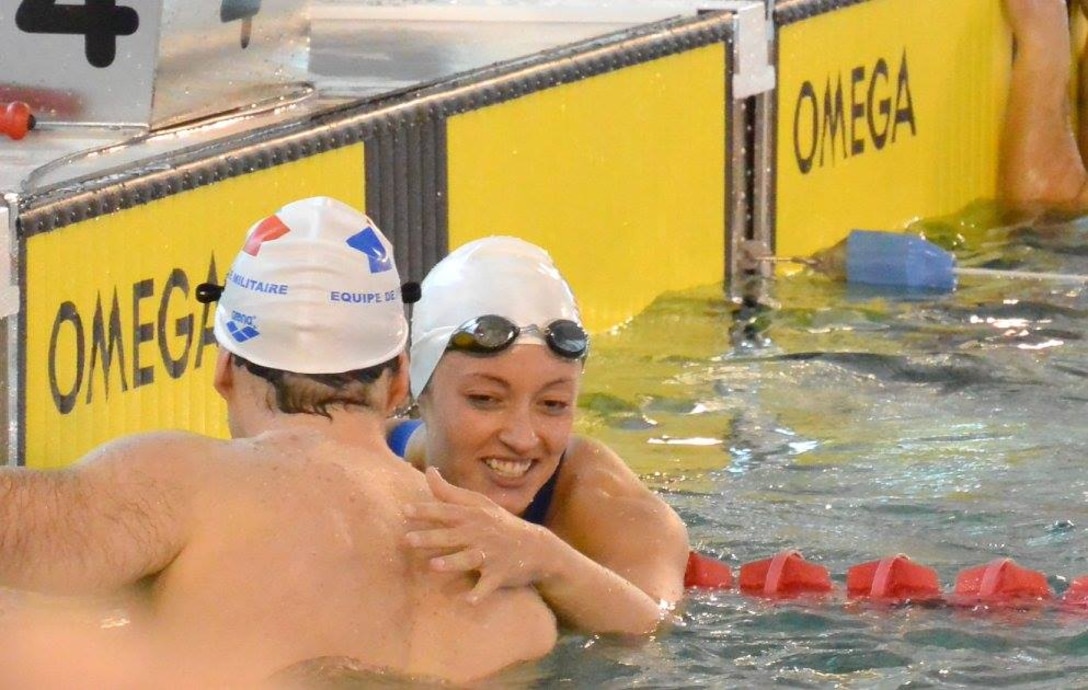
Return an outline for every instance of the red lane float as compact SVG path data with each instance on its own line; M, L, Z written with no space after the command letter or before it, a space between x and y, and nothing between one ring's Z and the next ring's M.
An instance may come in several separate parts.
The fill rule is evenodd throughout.
M741 567L739 581L741 592L771 597L789 597L830 592L833 588L828 570L822 566L806 561L797 550L786 550L770 558L745 564Z
M1068 607L1088 609L1088 574L1074 579L1064 593L1062 597L1062 604Z
M937 571L914 561L903 553L884 558L852 566L846 576L847 597L889 603L941 603L957 607L994 606L1032 607L1044 605L1056 599L1044 573L1020 566L1010 558L1002 558L961 571L957 576L953 593L943 596ZM689 555L684 583L686 588L715 590L730 589L737 583L741 593L768 598L789 598L807 594L826 594L834 590L828 570L821 565L807 562L798 550L785 550L769 558L743 564L736 580L729 565L715 558L693 551ZM1061 597L1059 603L1064 608L1088 610L1088 573L1074 579Z
M1022 567L1009 558L1002 558L961 572L957 578L952 602L960 605L983 604L1025 604L1034 601L1047 601L1054 597L1043 573Z
M915 562L902 553L882 559L853 566L847 571L847 594L851 597L867 597L877 601L900 602L909 600L922 601L940 599L941 593L938 575L933 569Z
M729 566L718 560L691 550L688 558L684 581L685 588L709 589L730 589L733 585L733 575Z

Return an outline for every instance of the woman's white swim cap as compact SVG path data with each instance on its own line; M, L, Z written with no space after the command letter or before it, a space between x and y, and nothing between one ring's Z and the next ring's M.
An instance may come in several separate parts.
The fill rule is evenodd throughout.
M340 201L326 197L315 197L293 202L252 226L226 278L215 316L214 333L221 347L255 364L296 373L340 373L369 367L387 361L404 350L408 330L401 295L401 285L390 243L367 216Z
M413 307L410 373L412 394L418 398L428 383L454 331L472 318L490 314L506 317L518 326L544 325L558 319L568 319L582 324L572 291L545 250L526 241L512 237L494 236L473 241L458 248L433 267L421 284L422 297Z

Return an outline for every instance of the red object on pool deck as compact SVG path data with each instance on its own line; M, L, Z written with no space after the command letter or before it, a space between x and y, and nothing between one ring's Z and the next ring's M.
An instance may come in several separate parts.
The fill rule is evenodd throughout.
M831 591L832 585L828 571L825 567L805 561L802 555L796 550L786 550L770 558L741 565L739 581L740 588L743 592L771 597L781 596L785 597L808 593L823 593Z
M873 599L902 601L910 599L917 600L929 600L939 598L941 593L938 575L935 570L915 562L902 553L882 559L853 566L847 571L847 595L854 597L869 597Z
M962 571L957 578L955 588L955 596L961 600L965 598L986 603L1022 602L1032 599L1047 600L1053 598L1053 594L1043 573L1021 567L1009 558L995 560L985 565Z
M16 141L23 138L29 130L35 127L35 119L26 103L18 101L5 104L0 104L0 131Z
M689 556L683 585L687 588L716 589L730 589L733 585L733 573L728 565L716 559L691 551Z

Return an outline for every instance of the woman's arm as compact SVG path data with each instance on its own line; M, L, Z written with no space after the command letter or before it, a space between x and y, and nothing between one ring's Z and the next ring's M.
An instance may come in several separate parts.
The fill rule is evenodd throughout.
M559 605L565 598L575 601L574 590L583 588L592 575L586 566L571 558L549 583L537 586L564 618L583 629L595 617L628 607L645 617L651 605L661 616L684 596L684 572L690 549L685 525L668 504L647 488L616 454L604 444L592 439L577 437L567 458L555 499L556 505L549 526L573 550L624 583L626 587L596 588L596 604L592 607ZM599 620L592 627L599 627L605 621ZM636 596L628 587L635 589L641 597Z
M565 624L590 633L646 634L655 631L683 594L683 579L689 551L685 526L667 504L641 484L614 453L595 441L579 440L573 446L564 463L552 513L552 531L514 517L483 496L449 485L433 470L428 471L428 481L439 503L416 504L409 512L425 524L409 536L409 544L422 549L437 549L442 553L431 562L437 570L479 571L480 577L472 596L478 599L501 587L533 584Z

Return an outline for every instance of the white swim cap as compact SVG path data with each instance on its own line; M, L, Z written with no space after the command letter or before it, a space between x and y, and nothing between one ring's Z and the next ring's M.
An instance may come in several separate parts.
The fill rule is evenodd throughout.
M581 325L580 315L572 291L544 249L518 238L496 236L476 240L458 248L434 266L422 282L422 297L413 307L410 373L412 394L418 398L428 383L454 331L471 319L490 314L505 317L518 326L543 326L558 319L569 319Z
M401 295L401 286L390 243L367 216L334 198L316 197L293 202L254 225L228 273L215 315L214 333L221 347L260 366L299 373L338 373L365 368L385 362L403 351L407 340L407 325Z

